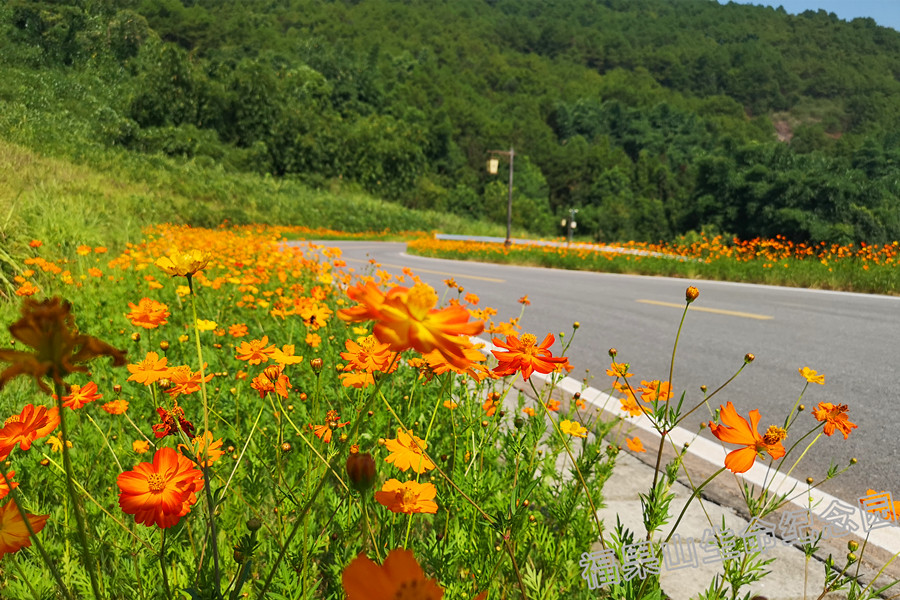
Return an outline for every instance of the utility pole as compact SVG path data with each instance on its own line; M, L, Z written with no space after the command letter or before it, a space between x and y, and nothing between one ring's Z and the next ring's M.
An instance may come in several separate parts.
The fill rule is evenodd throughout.
M508 206L507 207L507 230L506 239L504 243L507 247L511 245L512 198L514 177L514 158L515 154L512 145L509 151L492 150L487 151L491 154L506 156L509 158ZM493 158L488 161L488 172L491 174L498 174L499 161Z

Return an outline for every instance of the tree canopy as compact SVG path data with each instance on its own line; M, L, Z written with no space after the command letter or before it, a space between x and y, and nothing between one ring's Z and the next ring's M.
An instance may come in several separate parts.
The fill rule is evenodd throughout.
M603 240L661 240L701 228L750 237L782 235L793 240L880 243L900 238L899 162L900 158L900 33L864 18L846 22L822 10L789 15L782 9L700 0L305 0L10 0L0 11L0 65L41 79L47 90L0 88L0 103L80 118L82 142L208 162L225 168L300 179L315 187L338 179L409 207L438 209L505 220L505 178L485 172L490 150L516 148L515 218L539 234L561 234L560 219L579 208L579 232ZM62 92L75 86L83 97Z

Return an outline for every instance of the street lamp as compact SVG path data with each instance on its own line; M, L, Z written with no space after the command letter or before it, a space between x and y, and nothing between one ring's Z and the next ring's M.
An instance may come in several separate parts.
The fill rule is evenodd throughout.
M569 222L567 230L567 242L569 245L572 241L573 232L576 226L575 215L578 211L578 209L569 209L570 215Z
M487 151L493 155L500 155L509 157L509 172L508 195L507 220L507 230L506 239L504 243L507 246L511 245L512 200L514 169L514 150L511 146L510 151L492 150ZM498 174L499 159L491 157L488 162L488 173L494 175Z

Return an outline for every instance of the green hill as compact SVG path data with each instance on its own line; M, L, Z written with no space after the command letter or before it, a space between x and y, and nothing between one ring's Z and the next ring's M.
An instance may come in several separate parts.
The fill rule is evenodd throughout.
M539 234L561 234L560 219L578 207L579 233L601 240L660 240L700 228L748 237L783 235L796 240L878 243L900 238L899 195L900 33L861 18L848 23L822 11L793 16L781 10L703 0L365 0L361 1L285 0L147 0L9 1L0 10L0 137L40 152L95 165L121 164L138 181L161 164L181 164L218 182L218 173L254 175L315 189L350 186L414 209L429 209L503 222L507 180L484 172L489 151L515 148L515 224ZM239 210L226 196L208 207L210 219Z

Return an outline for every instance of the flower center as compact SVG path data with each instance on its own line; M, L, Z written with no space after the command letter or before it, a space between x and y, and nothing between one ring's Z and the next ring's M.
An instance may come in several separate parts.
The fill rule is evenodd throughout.
M773 445L786 438L786 433L785 429L772 425L767 430L763 438L763 442L767 445Z
M148 487L150 492L157 493L162 491L165 487L165 482L164 478L160 475L156 473L153 473L148 476Z
M8 425L12 423L20 422L20 418L19 415L14 415L10 417L4 422L4 426Z
M418 320L423 319L427 314L436 304L438 299L436 293L432 287L426 284L417 284L408 292L407 304L410 314Z
M403 488L400 492L400 503L404 509L411 508L415 505L418 495L412 490L408 488Z

